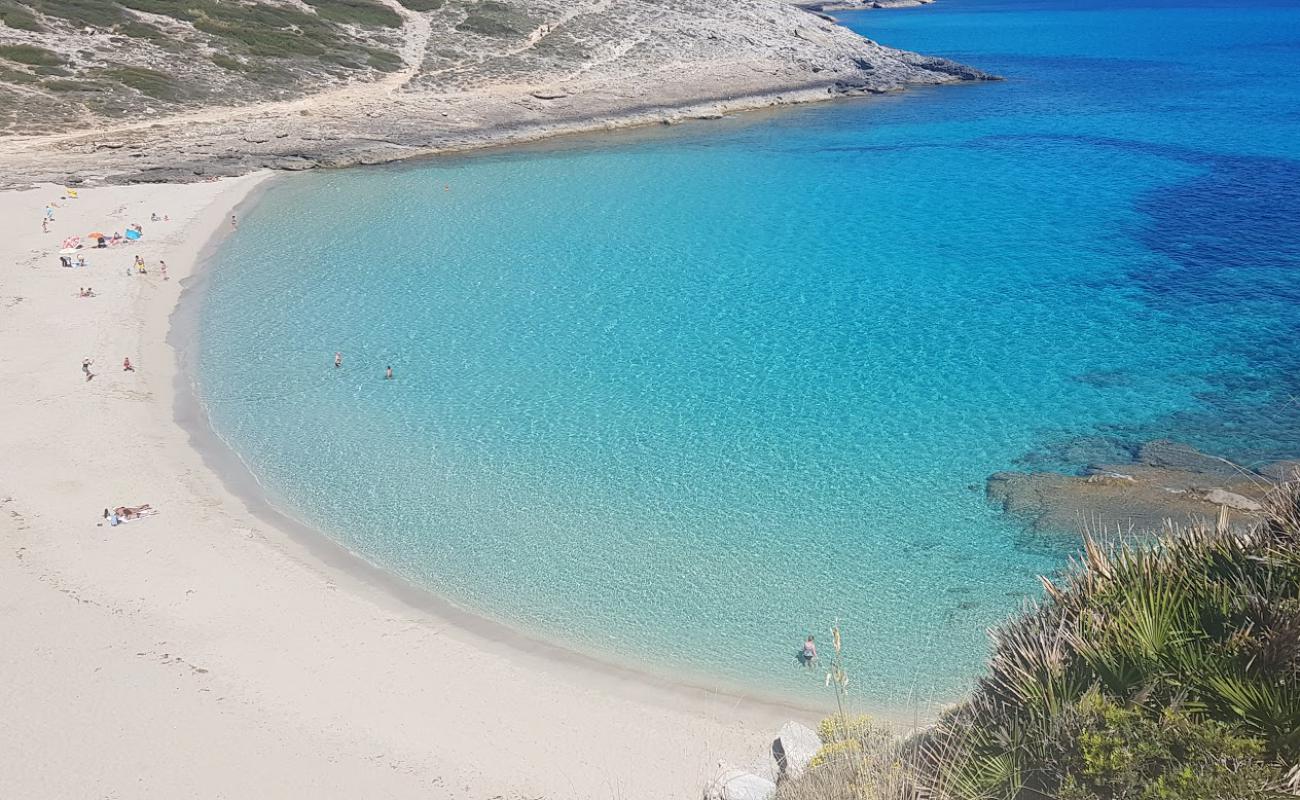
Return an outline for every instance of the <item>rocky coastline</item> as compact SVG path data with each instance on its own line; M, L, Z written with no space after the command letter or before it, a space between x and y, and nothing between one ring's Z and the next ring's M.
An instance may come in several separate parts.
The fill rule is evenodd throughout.
M724 7L692 0L647 4L626 0L561 3L556 0L515 0L475 4L447 2L421 12L422 3L375 0L400 17L400 25L379 30L365 47L383 42L402 66L393 72L355 71L342 77L285 69L292 88L270 90L241 75L238 89L257 95L234 102L234 92L216 92L231 79L217 66L180 70L166 89L108 86L119 104L108 111L83 99L94 93L71 91L109 72L103 65L118 57L141 60L129 68L159 74L173 56L149 44L127 50L112 33L68 27L61 19L41 18L38 32L0 27L0 45L74 54L56 69L72 77L42 78L37 67L23 73L22 101L41 113L18 115L29 124L21 135L0 136L0 186L15 187L45 181L67 184L194 181L263 169L292 170L381 163L428 154L529 141L562 134L715 117L737 111L993 78L981 71L954 62L885 47L813 13L781 0L739 0ZM156 13L139 16L184 44L211 49L216 39L182 18L164 21ZM236 63L252 69L253 56L232 50ZM42 119L50 124L29 134L32 124ZM277 66L264 58L257 69Z
M893 9L900 8L912 8L932 4L936 0L868 0L864 2L851 0L830 0L826 2L798 3L800 7L816 13L829 13L837 11Z

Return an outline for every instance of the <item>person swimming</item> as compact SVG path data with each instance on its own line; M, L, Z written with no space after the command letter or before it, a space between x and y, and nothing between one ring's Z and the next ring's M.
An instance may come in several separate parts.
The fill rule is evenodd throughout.
M387 366L385 374L385 380L393 380L393 370L391 366Z
M341 352L336 352L334 359L334 365L336 369L341 368L343 359Z

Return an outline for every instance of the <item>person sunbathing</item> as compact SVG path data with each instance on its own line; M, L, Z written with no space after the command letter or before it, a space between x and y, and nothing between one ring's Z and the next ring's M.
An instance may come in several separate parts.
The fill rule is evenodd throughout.
M117 507L114 511L120 518L128 520L137 519L159 513L149 504L144 504L134 507Z

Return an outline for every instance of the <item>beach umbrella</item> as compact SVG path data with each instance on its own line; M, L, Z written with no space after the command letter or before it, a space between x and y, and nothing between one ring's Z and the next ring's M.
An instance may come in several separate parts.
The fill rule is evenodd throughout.
M94 232L87 234L86 238L93 239L104 238L108 238L101 232Z

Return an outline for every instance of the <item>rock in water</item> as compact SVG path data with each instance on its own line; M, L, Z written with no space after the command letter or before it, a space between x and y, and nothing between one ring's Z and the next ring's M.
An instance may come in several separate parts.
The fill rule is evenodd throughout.
M1213 489L1205 493L1204 497L1206 501L1218 505L1226 506L1233 509L1248 512L1257 512L1263 509L1261 504L1242 495L1222 489Z
M1187 445L1163 440L1144 444L1130 463L1094 465L1083 475L1067 475L1055 472L1022 473L1002 472L989 477L987 484L988 499L1001 505L1008 514L1022 518L1038 531L1160 531L1168 521L1180 525L1192 522L1215 524L1221 507L1234 511L1228 521L1229 528L1243 531L1263 519L1261 501L1271 482L1296 473L1293 462L1280 462L1252 472L1223 459L1204 454Z
M782 774L791 779L800 777L821 747L822 743L817 733L802 724L791 721L782 726L777 738L773 743L773 753Z

